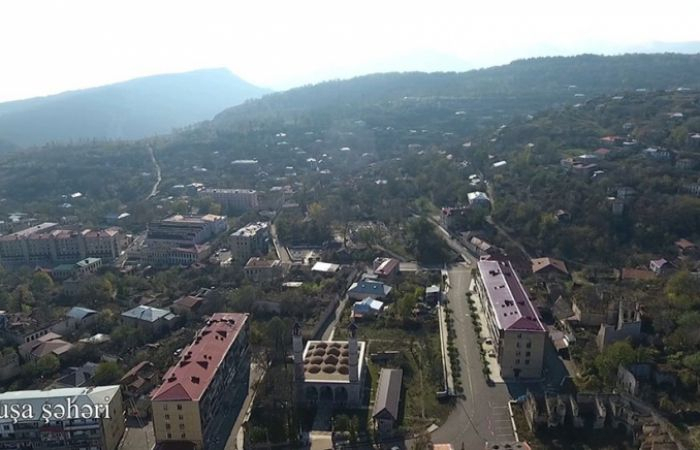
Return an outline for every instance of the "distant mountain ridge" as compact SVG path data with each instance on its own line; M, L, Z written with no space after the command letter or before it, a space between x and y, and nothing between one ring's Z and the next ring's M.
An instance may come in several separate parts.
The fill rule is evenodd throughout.
M181 73L150 76L105 86L68 92L50 96L0 103L0 147L40 145L47 142L87 139L135 139L168 132L173 129L209 119L222 110L270 92L266 89L255 86L239 78L226 69L218 68Z
M212 124L215 128L225 128L245 121L275 118L286 120L297 115L312 113L332 115L343 115L341 110L404 100L408 98L456 98L475 105L510 111L514 114L532 112L559 104L583 101L596 95L644 88L649 90L683 87L700 88L700 54L663 53L659 54L629 54L614 56L604 56L588 54L564 57L543 57L517 60L505 65L463 72L426 72L387 73L362 76L346 80L335 80L275 93L226 110L216 116Z

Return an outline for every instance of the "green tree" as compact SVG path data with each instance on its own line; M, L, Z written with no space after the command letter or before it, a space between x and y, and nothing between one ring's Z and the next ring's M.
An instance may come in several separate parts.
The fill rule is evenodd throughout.
M36 363L36 367L39 375L43 377L51 375L58 371L60 367L60 362L57 356L53 354L47 354L38 359Z
M669 278L666 284L665 292L670 301L676 306L689 309L696 307L700 304L700 282L696 279L687 271L680 271Z
M33 274L30 284L31 292L36 295L42 298L46 296L50 291L53 287L54 283L50 276L46 273L42 271L38 271Z
M95 371L93 379L93 383L98 386L114 384L122 377L124 372L117 362L107 361L99 364Z

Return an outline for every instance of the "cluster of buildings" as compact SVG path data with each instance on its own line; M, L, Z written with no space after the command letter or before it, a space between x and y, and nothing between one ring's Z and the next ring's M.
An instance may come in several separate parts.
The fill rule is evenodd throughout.
M229 228L226 216L207 214L208 215L192 216L175 215L159 221L153 222L149 225L142 256L145 263L158 267L180 265L190 265L204 260L211 252L211 247L208 243L217 236L225 232Z
M0 262L4 265L49 265L65 263L74 263L89 257L113 260L120 256L127 243L126 235L118 228L112 227L103 230L83 229L72 229L60 228L57 223L46 222L0 237Z

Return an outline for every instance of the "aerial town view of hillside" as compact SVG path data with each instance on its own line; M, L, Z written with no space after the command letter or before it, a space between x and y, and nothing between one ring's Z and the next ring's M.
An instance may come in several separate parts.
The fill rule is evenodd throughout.
M263 2L243 6L216 0L187 5L157 0L149 3L29 0L0 5L0 39L11 43L0 78L0 449L35 450L341 450L700 450L700 36L696 23L700 4L677 0L654 6L624 1L612 5L596 0L576 8L547 2L463 5L444 0L420 6L401 5Z

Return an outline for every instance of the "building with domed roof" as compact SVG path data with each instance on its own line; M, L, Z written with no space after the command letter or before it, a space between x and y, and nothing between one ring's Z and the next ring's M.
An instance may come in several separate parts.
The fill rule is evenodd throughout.
M356 407L362 403L362 387L365 381L366 371L365 358L366 342L357 340L357 326L352 322L349 327L349 339L345 341L319 341L315 340L307 341L304 347L300 326L296 323L293 331L294 371L295 383L297 398L301 403L311 406L321 403L330 404L334 407Z

